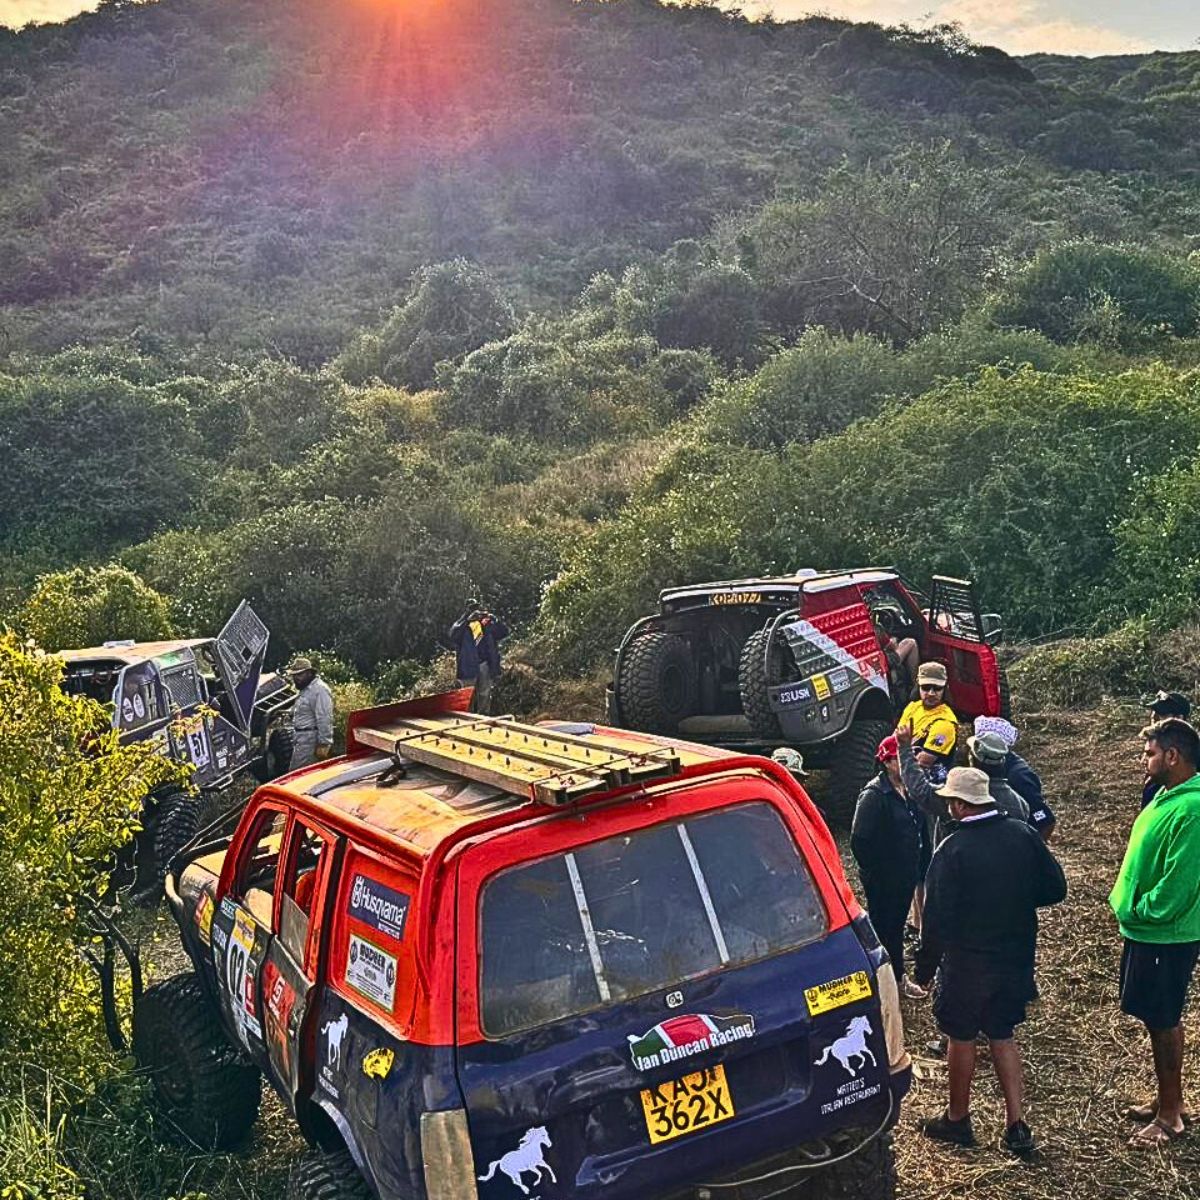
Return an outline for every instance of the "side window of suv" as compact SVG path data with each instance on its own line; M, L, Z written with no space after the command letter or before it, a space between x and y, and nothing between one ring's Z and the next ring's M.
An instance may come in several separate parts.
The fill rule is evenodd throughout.
M279 933L283 944L302 969L305 965L307 944L322 873L333 844L333 836L317 828L298 816L293 824L281 900Z
M738 805L631 832L504 871L485 884L482 896L482 1022L488 1035L499 1036L552 1021L609 1002L633 997L803 945L824 935L828 916L808 869L778 811L766 802Z
M232 898L241 902L260 923L269 927L272 922L273 896L279 869L283 838L287 822L287 814L279 810L266 810L260 815L241 859L231 891Z

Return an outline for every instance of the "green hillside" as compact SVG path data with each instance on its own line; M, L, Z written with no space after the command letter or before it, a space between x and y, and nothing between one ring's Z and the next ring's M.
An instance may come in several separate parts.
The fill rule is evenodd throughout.
M939 568L974 574L1015 629L1031 634L1117 622L1158 602L1123 565L1146 553L1147 524L1192 478L1198 270L1189 257L1197 198L1196 54L1015 60L947 28L891 30L827 19L755 24L702 4L666 8L647 0L352 0L336 7L310 0L113 0L65 25L0 35L0 454L0 580L14 621L37 574L120 559L169 598L180 629L210 628L248 594L275 630L277 651L322 647L367 676L428 657L462 599L479 593L536 636L561 667L586 668L662 585L698 575L890 559L923 576ZM981 456L972 426L990 412L1015 415L1018 431L990 430ZM1093 487L1082 467L1104 464L1104 487Z

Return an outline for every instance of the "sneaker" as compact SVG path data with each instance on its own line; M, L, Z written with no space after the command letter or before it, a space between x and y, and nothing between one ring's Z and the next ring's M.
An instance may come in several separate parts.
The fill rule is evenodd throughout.
M1036 1147L1032 1133L1028 1125L1023 1121L1017 1121L1008 1127L1001 1140L1001 1147L1019 1158L1028 1159L1034 1155Z
M906 975L902 982L902 991L904 996L910 999L918 1000L922 1000L927 998L929 994L927 989L920 986L912 979Z
M928 1138L964 1147L974 1147L976 1143L969 1114L960 1120L950 1120L948 1113L944 1112L941 1116L924 1120L920 1126L921 1132Z

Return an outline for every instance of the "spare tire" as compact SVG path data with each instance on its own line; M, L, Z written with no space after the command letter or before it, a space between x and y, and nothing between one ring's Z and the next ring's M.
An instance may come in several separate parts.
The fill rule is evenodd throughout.
M289 771L294 747L294 740L292 731L288 726L279 725L269 733L262 755L252 763L251 772L260 783L265 783L275 779Z
M637 636L626 647L622 655L617 683L618 710L624 723L628 728L671 735L676 732L680 722L696 710L696 670L687 642L675 635L651 630Z
M849 827L859 794L878 768L875 756L880 742L892 732L892 723L882 720L859 720L853 722L835 744L826 809L831 823Z
M740 658L738 680L743 711L755 733L765 740L776 740L783 737L778 717L770 703L769 689L785 681L786 660L777 640L770 662L766 661L769 627L765 627L750 635L743 647Z

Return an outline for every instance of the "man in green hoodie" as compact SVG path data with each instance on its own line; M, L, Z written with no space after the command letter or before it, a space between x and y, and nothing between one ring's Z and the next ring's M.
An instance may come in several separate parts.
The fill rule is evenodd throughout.
M1200 776L1200 735L1187 721L1170 717L1141 730L1145 743L1142 759L1147 778L1157 785L1157 792L1134 822L1125 857L1109 901L1125 940L1120 972L1121 1010L1141 1020L1149 1031L1158 1088L1157 1100L1128 1111L1131 1118L1149 1122L1129 1140L1135 1146L1159 1146L1184 1135L1182 1081L1183 1048L1182 1011L1200 947Z

